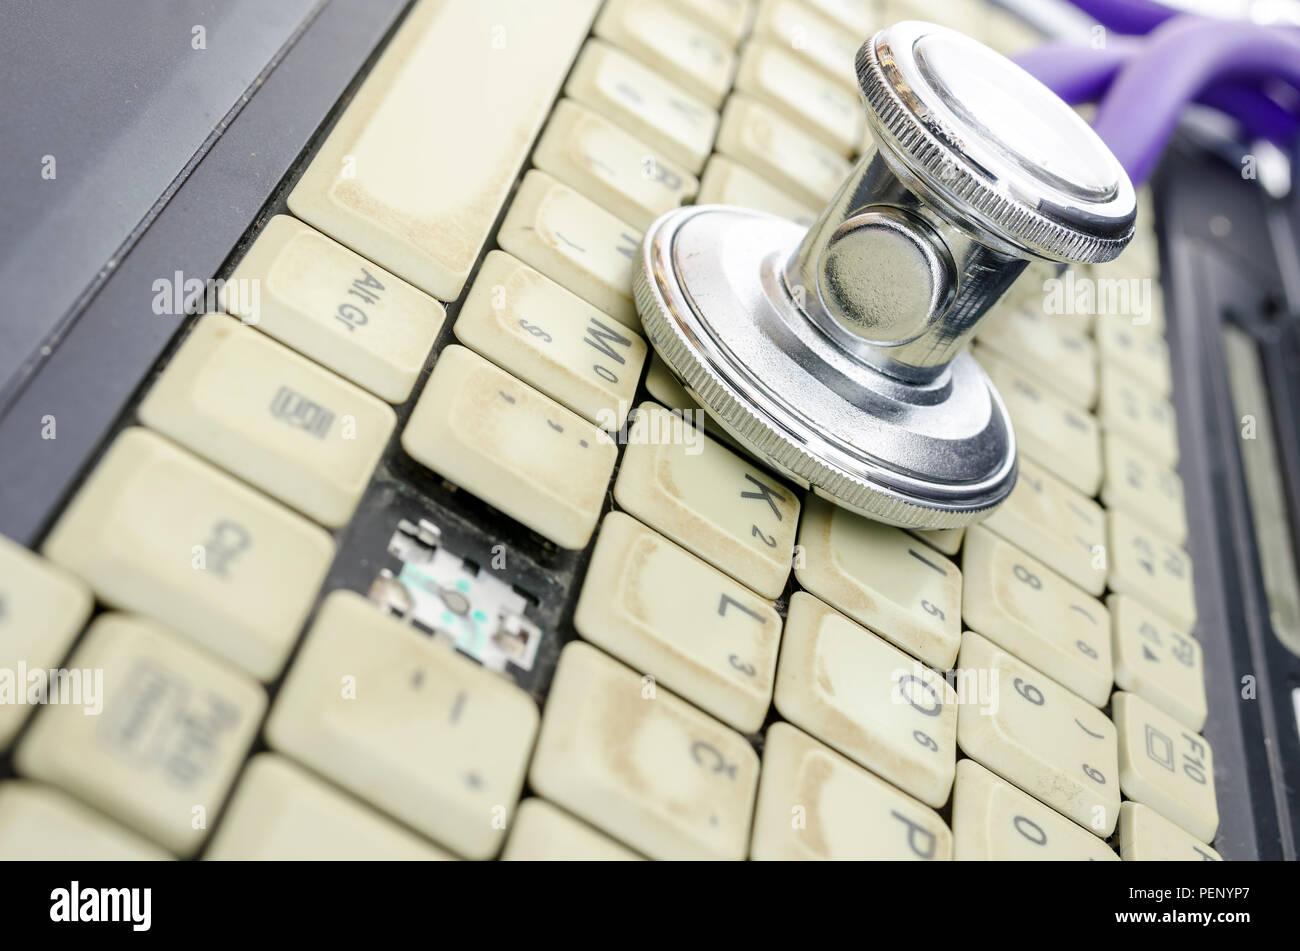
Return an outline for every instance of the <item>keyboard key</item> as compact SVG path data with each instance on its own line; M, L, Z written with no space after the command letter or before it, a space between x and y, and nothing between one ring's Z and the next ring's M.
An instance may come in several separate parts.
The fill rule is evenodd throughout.
M407 400L446 316L443 306L421 291L288 215L276 215L270 220L228 280L224 290L224 310L393 404ZM247 288L258 287L255 297Z
M766 471L699 433L665 408L646 401L639 408L614 487L614 498L619 506L690 551L724 571L767 598L780 596L789 576L800 507L798 497Z
M749 32L753 14L753 0L670 0L675 7L729 41L733 47Z
M146 861L171 859L166 852L58 790L38 784L19 780L0 782L0 861Z
M229 316L210 314L201 318L139 407L139 417L147 425L329 527L340 527L351 518L397 421L391 407Z
M626 53L598 39L591 39L582 50L565 87L568 95L592 108L692 173L699 173L709 155L718 124L718 113L707 104Z
M458 297L595 14L598 0L561 0L543 5L527 0L488 0L474 3L430 2L418 5L400 28L288 198L292 213L428 293L450 302Z
M1192 582L1193 572L1191 560L1184 550L1169 543L1123 511L1115 510L1109 513L1111 567L1109 585L1114 592L1132 595L1164 616L1182 630L1194 630L1197 614Z
M796 577L803 587L832 606L932 667L946 671L952 667L960 642L961 573L957 566L903 531L857 515L811 494L806 497L799 541L802 564L796 559Z
M522 689L392 617L357 593L336 590L326 598L272 709L265 731L269 745L419 832L469 858L489 858L499 850L520 790L539 719L536 704Z
M945 803L952 783L956 752L957 695L943 677L881 640L804 591L791 596L777 678L775 703L785 718L922 801L936 807Z
M609 430L620 430L627 417L648 349L643 339L527 265L499 250L488 254L460 311L454 329L459 340L599 427Z
M535 791L653 859L744 859L747 849L759 764L754 750L742 736L586 643L572 642L563 649L549 695L529 779Z
M444 348L401 436L402 447L417 461L564 548L584 548L598 521L618 451L610 437L572 412L463 347L452 345Z
M695 176L680 166L658 155L630 134L581 104L565 98L559 103L533 155L533 161L536 166L595 201L617 217L639 229L645 229L658 217L690 200L698 190L699 184Z
M1085 496L1095 496L1102 478L1102 459L1100 430L1093 416L1041 386L1030 375L976 347L976 357L997 388L1011 416L1019 450Z
M908 530L912 536L921 540L945 555L955 556L960 549L965 534L966 528L957 528L953 529L923 530Z
M692 18L680 14L674 6L665 0L607 0L594 27L595 34L628 52L662 75L670 77L689 93L716 108L720 106L731 85L737 60L733 47L707 30L698 27Z
M952 834L937 813L864 770L789 724L776 722L767 729L756 809L751 857L756 860L949 860L952 852Z
M985 526L1037 559L1089 594L1096 596L1104 590L1106 582L1106 513L1100 506L1027 458L1020 457L1018 482L1007 500L984 521Z
M631 294L633 268L638 258L643 235L584 196L538 170L527 172L497 236L502 248L627 327L643 333Z
M977 341L981 350L986 348L1032 377L1035 381L1081 408L1090 408L1096 401L1098 382L1096 347L1087 335L1072 330L1062 323L1058 315L1045 315L1039 308L1021 307L997 307L979 326Z
M1201 842L1152 809L1139 803L1126 801L1121 806L1119 826L1120 856L1126 861L1222 861L1222 857L1210 846Z
M149 621L128 615L100 614L67 665L81 673L81 704L48 705L38 713L15 754L15 767L21 775L57 786L184 858L197 850L215 821L259 725L266 705L266 694L254 681Z
M813 209L819 208L831 198L849 173L851 166L840 154L799 129L765 104L742 94L734 94L727 102L718 136L717 149L785 191L789 197Z
M864 42L877 30L893 20L879 21L878 13L873 2L861 0L809 0L810 5L837 23L851 34L862 37Z
M5 537L0 535L0 672L17 671L21 663L30 671L56 668L89 616L93 603L90 592L82 581ZM28 685L15 677L12 698L0 693L0 751L6 750L24 721L34 708L25 701Z
M612 512L604 518L576 609L574 626L582 636L740 731L758 732L770 707L781 634L781 619L773 605L624 513Z
M735 80L736 89L768 104L789 121L845 157L851 156L858 150L865 128L865 118L859 95L806 64L796 54L782 46L763 39L754 39L749 42L742 53Z
M1098 418L1104 428L1119 433L1141 447L1154 462L1169 467L1175 466L1179 456L1174 409L1167 400L1131 379L1122 371L1102 363Z
M510 835L501 858L508 861L638 861L639 856L542 799L532 796L519 804Z
M1112 861L1118 858L1105 843L999 777L970 758L957 762L952 807L954 858L963 861Z
M249 762L204 858L208 860L268 861L422 861L449 859L447 854L276 754L262 752Z
M969 631L963 635L959 664L959 683L978 697L963 696L958 718L957 733L960 749L983 765L1102 838L1108 837L1116 825L1120 800L1120 786L1115 725L1097 709L979 635Z
M1172 390L1172 374L1168 347L1161 335L1147 327L1136 327L1125 321L1103 320L1097 324L1096 338L1102 362L1115 365L1120 371L1142 382L1161 397L1168 397Z
M725 204L748 208L780 216L808 228L815 219L817 213L806 205L794 199L784 190L773 185L749 169L724 155L716 154L710 158L702 176L698 204Z
M1175 629L1159 615L1130 595L1113 594L1106 600L1111 611L1116 684L1119 689L1137 694L1195 731L1201 730L1207 715L1207 705L1202 651L1195 639Z
M754 26L754 35L784 46L794 52L804 64L816 70L854 96L859 96L855 64L857 49L868 37L855 35L826 19L816 11L791 0L762 0Z
M1112 672L1109 613L1103 604L1064 580L1044 565L978 524L969 530L963 555L963 618L967 626L1099 707L1105 706L1111 692Z
M1218 812L1215 797L1213 759L1209 742L1137 695L1119 691L1112 698L1112 715L1119 734L1120 786L1126 798L1149 806L1204 843L1211 843L1218 826Z
M646 389L655 400L675 413L682 413L684 419L705 434L739 452L745 452L726 431L694 399L672 373L660 356L652 351L645 382Z
M1182 480L1173 470L1157 463L1126 438L1109 431L1103 438L1105 464L1101 496L1106 507L1121 509L1141 520L1171 541L1182 544L1188 536Z
M134 427L120 434L45 540L46 556L84 578L104 603L153 618L266 682L279 675L334 556L334 543L324 531L146 429Z

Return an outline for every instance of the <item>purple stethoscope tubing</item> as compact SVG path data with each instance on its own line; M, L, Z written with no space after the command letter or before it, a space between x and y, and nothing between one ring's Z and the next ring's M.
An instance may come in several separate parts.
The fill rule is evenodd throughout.
M1175 128L1183 107L1197 100L1237 117L1251 139L1265 138L1285 147L1292 143L1300 129L1300 119L1267 93L1261 84L1282 82L1300 90L1300 32L1249 23L1174 15L1161 7L1164 17L1146 38L1112 37L1104 49L1054 44L1029 51L1017 57L1019 63L1070 103L1101 99L1094 126L1136 182L1148 177ZM1158 6L1141 0L1076 0L1077 5L1114 23L1122 9L1141 12ZM1126 22L1132 25L1140 22L1132 17Z

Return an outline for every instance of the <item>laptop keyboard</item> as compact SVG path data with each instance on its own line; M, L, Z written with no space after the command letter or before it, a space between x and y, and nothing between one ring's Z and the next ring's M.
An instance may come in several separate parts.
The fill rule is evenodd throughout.
M0 745L17 776L0 783L0 858L618 858L1211 859L1217 819L1212 751L1199 733L1207 713L1160 298L1107 314L1044 312L1051 271L1034 266L983 326L973 351L1002 391L1020 437L1021 477L1006 505L972 529L910 533L851 515L781 479L737 450L645 344L630 287L643 228L686 201L739 203L808 224L868 143L851 64L858 45L881 25L912 17L947 23L1009 54L1036 41L1033 32L985 0L634 0L418 2L293 185L286 212L267 219L227 279L219 312L199 317L35 554L0 538L0 662L103 681L97 717L68 704L0 704ZM481 560L446 544L436 518L385 525L370 589L322 591L380 473L481 501L464 518L545 553L580 552L571 586L530 585L504 541ZM1067 274L1065 290L1103 278L1154 282L1158 268L1152 209L1144 197L1137 238L1117 263Z

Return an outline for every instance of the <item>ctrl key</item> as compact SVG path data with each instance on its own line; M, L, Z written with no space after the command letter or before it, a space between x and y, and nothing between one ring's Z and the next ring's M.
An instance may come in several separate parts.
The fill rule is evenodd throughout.
M757 754L742 736L593 647L574 641L563 650L544 712L537 749L530 773L531 786L540 794L653 859L743 860L747 848L759 770Z
M140 617L109 613L96 619L67 666L68 697L76 702L46 705L36 716L14 759L19 774L58 787L183 857L197 851L219 812L266 708L264 690L250 678Z

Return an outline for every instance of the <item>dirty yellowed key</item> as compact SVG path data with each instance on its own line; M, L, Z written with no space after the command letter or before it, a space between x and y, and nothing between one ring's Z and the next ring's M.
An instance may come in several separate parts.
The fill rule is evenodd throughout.
M957 694L941 675L899 651L804 591L791 596L777 677L775 706L787 719L930 806L941 806L948 798L956 756Z
M810 207L794 199L784 190L775 186L751 170L725 155L715 154L709 160L702 175L698 200L700 204L727 204L750 208L787 218L808 228L817 215Z
M753 14L754 0L669 0L673 6L719 36L725 39L734 47L746 34L750 27Z
M357 593L340 590L328 595L278 696L265 729L269 745L402 822L464 856L488 859L500 849L519 794L539 718L536 702L511 681L490 672L390 615Z
M53 562L49 562L0 535L0 671L16 671L21 663L30 670L49 669L57 665L88 618L93 606L91 592L82 581ZM33 707L27 704L12 702L0 702L0 750L6 749ZM28 684L15 682L10 689L26 692Z
M968 626L1050 676L1096 706L1104 706L1110 694L1112 681L1111 619L1106 606L1063 579L1037 560L978 524L967 531L963 560L963 618Z
M1044 466L1072 487L1087 496L1095 495L1102 479L1102 454L1100 429L1092 415L1042 386L1028 374L980 347L975 349L975 356L996 386L1012 419L1018 447L1023 454Z
M718 114L712 107L622 50L599 39L591 39L579 56L565 88L567 94L592 108L693 173L698 173L710 153L718 122Z
M899 529L862 517L811 494L807 496L799 535L800 557L796 562L796 577L808 591L937 670L950 670L960 645L961 569L933 549Z
M459 340L604 430L619 430L628 416L648 347L641 337L532 268L503 251L493 251L488 254L460 311L454 329Z
M501 857L503 861L639 861L641 857L545 800L537 797L531 797L519 803L508 841Z
M1220 823L1215 791L1213 755L1208 741L1184 727L1181 723L1137 695L1119 691L1112 697L1112 713L1119 736L1120 787L1127 799L1148 805L1205 844L1212 841Z
M590 645L575 640L563 649L553 680L529 776L530 784L536 792L653 859L740 860L746 855L759 770L758 756L745 738L654 682L653 678L632 670Z
M1201 730L1207 715L1207 706L1202 652L1200 646L1192 636L1177 629L1135 597L1125 594L1111 594L1107 601L1113 621L1113 645L1115 660L1115 682L1120 689L1139 695L1195 731Z
M557 106L533 154L533 161L536 166L590 198L619 218L640 229L646 229L656 218L690 200L700 186L695 176L591 109L571 99L564 99Z
M1114 591L1132 595L1155 609L1183 630L1193 630L1197 616L1191 559L1184 549L1172 544L1124 511L1116 510L1109 513L1111 570L1108 585Z
M640 232L577 191L535 168L526 174L497 236L502 248L627 327L641 333L641 326L632 297L632 274L642 236Z
M341 526L350 519L397 422L393 410L378 399L233 318L216 313L203 315L139 407L139 416L145 424L329 527Z
M762 38L755 38L746 45L736 72L735 87L769 104L793 123L846 157L852 155L861 144L865 123L864 114L857 94L808 65L786 47Z
M704 435L661 406L647 401L640 406L614 488L615 499L623 509L764 596L773 599L782 592L791 569L792 550L799 521L800 503L794 492L780 484L769 473Z
M1192 836L1182 828L1147 806L1131 801L1122 803L1119 826L1120 854L1125 861L1222 861L1222 857L1216 850Z
M626 50L661 74L672 78L687 91L715 107L719 106L730 86L736 65L736 56L731 46L681 13L667 0L607 0L594 27L595 34Z
M446 316L442 305L414 287L288 215L273 216L235 270L224 287L224 307L230 313L393 404L407 399Z
M751 854L754 860L948 860L952 852L952 834L937 813L787 723L775 722L768 729L765 740Z
M817 70L853 95L858 95L855 65L856 52L866 36L857 36L827 20L815 11L794 0L762 0L754 26L754 34L782 44L796 54L803 63Z
M730 97L724 111L717 141L718 152L730 157L785 191L790 197L811 208L820 208L835 192L850 170L849 163L833 149L796 127L764 103L739 93Z
M156 434L137 426L121 432L44 541L46 556L84 578L104 604L152 617L266 682L278 678L335 553L328 533Z
M952 807L954 858L961 861L1014 860L1031 861L1115 861L1118 857L1105 843L971 759L964 759L957 764Z
M1091 595L1100 595L1107 582L1107 513L1091 499L1076 490L1030 459L1021 457L1019 478L1009 498L984 521L985 526L1045 564Z
M401 436L402 447L416 460L562 547L576 549L584 547L595 528L618 451L609 435L466 348L452 344L443 350Z
M457 299L598 7L598 0L557 0L543 5L527 0L427 0L416 5L316 155L288 199L294 214L428 293L447 301Z
M424 861L449 859L448 854L277 754L266 752L255 756L246 766L221 823L203 857L207 860L269 861Z
M656 679L685 698L744 732L758 731L770 707L782 622L772 604L624 513L612 512L604 518L576 609L573 626L586 639Z
M8 780L0 784L0 861L141 861L166 860L172 858L168 853L53 787L22 780Z
M1117 823L1120 800L1119 762L1116 727L1102 712L976 633L963 634L958 677L964 694L958 717L958 741L963 752L1103 839L1109 836Z
M82 674L82 703L43 706L17 749L14 762L19 775L56 785L182 857L198 850L221 809L261 721L267 695L252 679L151 621L131 615L107 613L96 618L67 665Z

